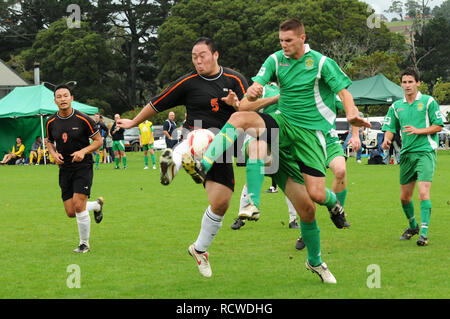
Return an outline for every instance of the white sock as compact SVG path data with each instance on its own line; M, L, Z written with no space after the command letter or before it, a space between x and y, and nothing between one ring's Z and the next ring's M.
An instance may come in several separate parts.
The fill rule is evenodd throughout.
M86 204L86 210L91 211L99 211L101 207L99 203L96 201L88 201Z
M189 152L188 141L189 140L185 139L174 148L172 157L174 165L174 176L177 174L180 169L182 165L182 155L187 152Z
M79 233L80 239L80 245L83 244L89 246L90 228L91 222L89 213L88 209L84 211L79 213L76 213L76 218L78 226Z
M200 252L205 252L208 248L212 242L222 225L223 216L220 216L212 212L209 205L203 216L200 232L196 241L194 244L195 249Z
M295 209L293 205L290 200L289 200L287 196L285 196L287 205L288 207L289 213L290 219L289 217L289 222L296 220L296 216L297 214Z
M244 184L241 194L240 202L240 206L239 210L242 210L248 203L248 193L247 186L248 185Z

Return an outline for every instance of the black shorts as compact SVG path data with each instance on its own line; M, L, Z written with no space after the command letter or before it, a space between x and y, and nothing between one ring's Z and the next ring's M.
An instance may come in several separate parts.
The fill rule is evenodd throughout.
M60 168L59 173L59 185L61 189L62 200L65 201L73 197L73 194L76 193L87 195L89 198L92 184L93 176L93 170L92 165L88 166L83 166L77 169L66 169Z
M258 115L264 120L266 128L265 132L258 137L257 139L259 140L263 140L270 144L272 140L273 141L277 138L278 138L279 127L276 121L270 115L263 113L257 112Z
M212 167L208 172L205 180L207 181L209 180L223 185L228 187L229 188L234 192L235 181L234 178L233 164L231 163L214 163Z

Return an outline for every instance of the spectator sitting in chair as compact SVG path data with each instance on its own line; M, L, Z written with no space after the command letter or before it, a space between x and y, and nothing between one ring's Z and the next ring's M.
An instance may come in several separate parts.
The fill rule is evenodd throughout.
M17 144L12 147L12 151L5 155L3 159L0 163L1 164L7 164L11 161L14 160L14 162L20 159L23 159L24 155L25 147L22 143L22 141L20 137L16 137L16 143Z
M42 145L42 141L40 136L37 136L35 141L32 145L31 149L30 154L29 164L32 165L33 164L35 159L37 158L36 163L37 166L41 163L43 157L45 156L48 161L54 164L54 160L52 156L48 153L48 149L44 147L44 152L41 147Z

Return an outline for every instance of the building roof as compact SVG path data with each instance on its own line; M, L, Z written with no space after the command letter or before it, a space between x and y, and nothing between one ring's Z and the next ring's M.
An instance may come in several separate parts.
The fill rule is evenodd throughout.
M15 71L7 65L4 61L0 59L0 87L5 86L27 86L32 84L30 83L24 79Z

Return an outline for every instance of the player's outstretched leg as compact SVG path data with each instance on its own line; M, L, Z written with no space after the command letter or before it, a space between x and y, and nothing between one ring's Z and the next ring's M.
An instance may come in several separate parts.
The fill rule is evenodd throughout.
M206 177L206 173L204 167L201 162L195 159L192 155L188 153L184 153L182 156L182 165L186 172L191 176L195 183L199 184L203 184L205 181Z
M165 185L169 185L170 183L173 179L175 174L174 170L173 153L172 149L168 148L166 148L162 153L160 157L160 180L161 184Z
M307 269L316 274L320 277L323 283L336 284L337 282L335 278L328 268L326 264L323 262L319 265L317 266L313 266L309 263L308 259L305 264Z

